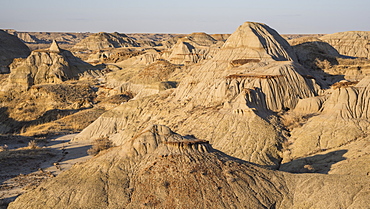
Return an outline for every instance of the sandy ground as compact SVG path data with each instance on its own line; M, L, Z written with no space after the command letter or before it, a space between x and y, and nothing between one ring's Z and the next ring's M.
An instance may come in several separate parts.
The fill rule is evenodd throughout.
M85 141L72 142L71 139L77 134L71 134L43 140L43 142L37 144L43 148L35 150L20 150L19 148L27 146L27 141L31 140L29 138L22 140L1 141L0 146L6 143L11 151L13 150L11 156L9 153L9 158L0 159L0 208L7 208L7 205L18 196L28 190L36 188L40 183L48 179L56 176L62 172L69 169L76 163L88 160L91 156L87 155L87 151L91 146L91 142Z

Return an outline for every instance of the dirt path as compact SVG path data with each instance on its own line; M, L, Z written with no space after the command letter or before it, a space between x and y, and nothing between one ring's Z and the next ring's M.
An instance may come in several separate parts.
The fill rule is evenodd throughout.
M76 163L85 161L92 157L85 152L91 147L91 142L85 141L72 142L71 139L77 134L71 134L43 140L45 141L37 145L43 148L32 150L22 150L21 147L28 146L23 140L14 140L6 142L10 150L3 154L3 158L0 157L0 208L6 208L8 204L21 194L30 189L37 187L41 182L53 177L70 168Z

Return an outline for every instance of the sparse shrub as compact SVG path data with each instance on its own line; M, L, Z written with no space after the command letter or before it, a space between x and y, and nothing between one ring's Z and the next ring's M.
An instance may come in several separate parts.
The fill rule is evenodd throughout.
M328 60L324 59L325 60L321 60L317 58L316 58L314 62L317 67L317 68L321 69L325 70L323 69L328 69L332 67L332 65Z
M235 59L237 60L233 60L229 63L234 67L236 67L249 63L257 63L261 61L258 59Z
M90 155L96 156L98 153L102 151L110 148L113 147L113 143L107 138L109 137L103 137L101 138L95 139L92 145L92 148L88 149L87 152Z
M28 147L26 148L31 149L39 149L40 148L37 144L36 140L30 140L29 144L28 142Z
M289 113L282 116L282 120L283 126L284 126L289 130L303 126L307 121L310 118L316 115L317 114L303 114L295 113L291 112L293 113Z
M348 81L343 81L335 83L331 86L333 89L344 88L355 85L360 82L358 81L352 81L354 82Z

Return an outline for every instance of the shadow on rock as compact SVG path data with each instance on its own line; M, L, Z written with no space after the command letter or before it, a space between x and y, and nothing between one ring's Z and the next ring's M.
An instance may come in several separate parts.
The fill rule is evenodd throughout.
M293 173L318 173L327 174L330 170L332 165L337 163L346 159L346 158L342 156L349 151L346 150L336 150L338 151L328 152L330 153L316 155L304 158L297 159L287 163L282 164L279 169L279 170Z

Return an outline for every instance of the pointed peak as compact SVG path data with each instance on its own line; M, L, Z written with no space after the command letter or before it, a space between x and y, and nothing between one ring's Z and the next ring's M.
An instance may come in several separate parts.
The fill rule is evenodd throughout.
M246 58L272 59L277 61L296 60L296 56L293 50L286 40L279 35L278 32L266 25L266 24L254 22L246 22L238 28L227 40L222 48L240 48L249 49L249 55L254 57L248 57Z
M61 50L58 45L58 44L54 39L49 49L49 53L50 52L60 53L61 51Z

